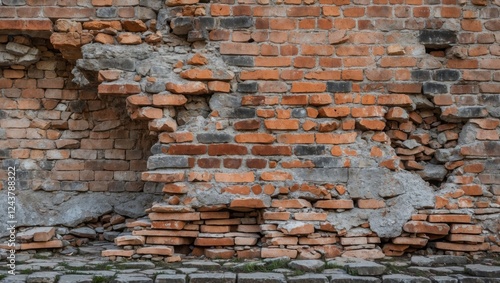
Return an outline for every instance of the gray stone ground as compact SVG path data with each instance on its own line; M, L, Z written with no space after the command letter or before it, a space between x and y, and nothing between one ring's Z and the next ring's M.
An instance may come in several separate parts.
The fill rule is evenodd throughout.
M255 260L216 260L186 259L182 262L168 263L161 261L129 261L125 260L111 261L100 256L103 246L96 242L88 246L80 247L77 255L57 255L50 252L22 253L17 253L16 276L9 275L6 264L0 266L0 282L10 283L17 282L40 283L150 283L300 283L423 283L429 282L450 283L500 283L500 258L497 254L486 257L474 257L444 255L385 258L376 262L348 258L339 258L327 260L292 260L286 258ZM3 263L5 261L5 254L0 254Z

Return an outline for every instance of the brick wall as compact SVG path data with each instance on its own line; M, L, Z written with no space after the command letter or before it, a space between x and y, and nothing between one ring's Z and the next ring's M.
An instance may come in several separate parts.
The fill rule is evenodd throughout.
M73 72L77 81L88 86L79 93L98 93L86 104L113 105L123 110L122 97L126 97L126 108L134 126L127 137L114 136L113 131L95 132L97 109L71 114L68 123L72 134L88 130L90 138L80 137L78 148L96 150L96 162L130 165L124 172L114 172L115 181L139 173L152 191L163 191L165 202L150 209L151 228L134 232L145 244L196 245L192 253L216 257L272 257L282 255L305 258L336 255L370 257L397 255L429 247L447 251L499 251L498 225L499 201L499 106L500 78L499 3L483 1L265 1L226 1L207 3L195 1L95 1L55 1L39 7L17 0L4 6L12 11L5 21L27 21L19 18L49 18L54 24L50 42L70 62L76 62ZM152 147L146 168L131 166L146 161L147 155L141 150L137 161L109 161L135 149L149 147L132 141L146 129L158 142ZM130 139L134 146L124 149L118 145L119 139ZM3 95L18 108L23 100ZM21 71L5 68L3 75L9 77ZM8 160L19 147L10 145L13 150L3 153ZM49 174L73 177L56 168ZM12 123L14 113L1 123ZM29 15L19 13L27 8L34 12ZM30 143L23 135L20 142Z

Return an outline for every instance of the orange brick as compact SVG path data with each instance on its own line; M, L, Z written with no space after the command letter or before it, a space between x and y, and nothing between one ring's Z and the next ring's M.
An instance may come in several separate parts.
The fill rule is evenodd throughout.
M345 117L349 115L351 111L350 107L344 106L337 106L335 107L323 107L319 109L319 117L327 117L332 118Z
M247 134L239 134L235 136L235 141L239 143L272 143L277 139L272 135L264 133L249 133Z
M280 134L277 139L279 143L294 144L309 144L314 143L314 134Z
M357 108L352 108L351 113L352 111L351 115L356 118L377 117L383 117L385 113L386 112L384 108L380 106L368 106L366 107Z
M345 144L354 143L358 134L355 132L350 132L352 133L343 133L339 134L327 133L317 133L316 136L316 142L319 144Z
M279 207L286 208L308 208L312 207L310 202L306 200L302 199L288 199L284 200L273 200L271 205L272 207L281 208Z
M265 120L264 122L266 129L273 130L297 130L299 127L299 121L297 120L276 119L275 119L271 120Z
M471 216L469 215L448 214L447 214L445 215L431 215L428 217L428 221L431 222L439 222L458 223L470 223L471 221Z
M447 235L449 231L450 227L446 224L440 223L431 223L424 221L409 221L403 226L403 230L410 233L426 233L440 235Z
M450 233L469 234L481 234L482 232L482 227L479 225L458 224L457 224L452 224L451 227Z
M232 201L231 200L230 207L233 208L265 208L270 206L264 203L262 199L256 198L247 198L245 199L236 199Z
M353 202L352 200L319 200L321 201L317 201L314 205L314 207L318 208L331 209L351 209L354 207Z
M215 181L218 182L253 182L255 181L255 177L254 173L250 172L246 172L248 173L215 173Z
M299 92L303 93L318 92L322 92L326 91L326 84L324 83L301 82L300 82L293 82L292 85L291 92L295 92L295 93Z
M371 199L359 199L358 202L358 207L364 209L376 209L385 207L385 203L383 200Z
M243 80L278 80L279 78L279 71L275 69L271 70L262 70L246 71L242 71L240 74L240 79Z
M213 3L215 4L210 5L210 11L211 15L216 17L219 16L229 16L230 14L230 6L225 4L219 4Z
M291 174L287 172L279 171L269 171L267 172L262 172L260 178L261 180L266 181L281 181L292 180L293 178Z
M290 212L264 212L263 216L264 220L289 220L290 216Z

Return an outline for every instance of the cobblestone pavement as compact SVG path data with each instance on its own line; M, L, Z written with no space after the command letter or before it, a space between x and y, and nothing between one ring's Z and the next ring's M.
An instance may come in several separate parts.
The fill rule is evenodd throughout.
M49 252L39 252L35 254L17 253L16 276L9 275L7 267L3 264L0 274L1 282L9 283L18 282L41 283L102 283L106 282L127 283L273 283L359 283L399 283L425 283L429 282L451 283L455 282L472 283L481 283L500 282L500 256L473 259L463 256L440 255L387 258L374 262L357 259L339 258L328 260L292 260L285 258L254 260L213 260L185 259L181 262L167 263L152 258L148 260L141 259L132 261L121 259L110 261L99 256L103 246L91 245L78 248L78 255L54 255ZM1 254L3 262L6 254Z

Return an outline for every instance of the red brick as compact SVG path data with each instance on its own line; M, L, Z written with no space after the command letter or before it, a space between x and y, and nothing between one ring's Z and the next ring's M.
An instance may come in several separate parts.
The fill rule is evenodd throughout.
M458 7L452 7L449 6L445 7L441 7L440 10L441 17L446 18L459 18L461 15L461 9Z
M261 180L266 181L281 181L292 180L293 178L291 174L287 172L277 171L270 171L268 172L262 172L260 178Z
M412 67L416 66L417 60L416 58L406 57L385 57L380 60L380 66L385 68L388 67Z
M488 243L478 244L477 245L473 244L462 244L454 243L440 242L436 242L435 245L437 249L449 250L454 251L461 251L470 252L477 251L486 250L490 247Z
M292 63L292 58L290 57L255 57L255 67L287 67L291 65Z
M361 117L365 118L366 117L383 117L385 113L385 109L383 107L379 106L366 106L368 107L356 108L352 108L351 113L352 111L351 115L356 118Z
M440 235L447 235L449 231L450 227L446 224L436 223L431 223L424 221L409 221L404 225L403 230L410 233L426 233Z
M229 16L230 14L230 7L229 5L221 4L217 4L215 3L210 6L210 11L211 15L216 17L219 16Z
M269 20L269 25L270 29L283 30L291 30L295 29L297 25L297 21L293 19L281 18L272 18L270 19Z
M214 155L218 156L221 155L246 155L248 151L246 147L241 145L225 144L214 144L208 146L208 154L213 156Z
M353 202L352 200L319 200L321 201L317 201L314 205L314 207L318 208L329 209L351 209L354 207Z
M266 129L273 130L298 130L299 126L299 122L298 120L280 119L275 119L271 120L265 120L264 122Z
M288 146L280 146L260 145L255 145L257 146L253 146L251 151L253 155L267 156L278 155L283 155L288 156L292 155L292 151L290 147Z
M338 106L336 107L323 107L319 109L319 117L327 117L332 118L345 117L349 115L350 113L350 108L346 106Z
M326 84L324 83L301 82L300 82L293 82L292 85L291 92L301 92L305 93L316 92L322 92L326 91Z
M115 94L124 95L140 93L141 90L139 85L137 84L102 84L98 86L98 93L101 94ZM60 85L60 88L62 88L62 85Z
M354 143L356 139L357 135L357 133L353 132L349 133L343 133L339 134L327 133L317 133L316 136L316 142L319 144L345 144Z
M479 225L459 224L452 224L451 227L450 233L455 234L455 233L464 234L481 234L482 232L482 227Z
M152 100L153 105L158 106L178 106L183 105L187 102L187 98L183 95L160 94L157 94L153 95ZM140 100L138 99L133 99L132 96L127 97L127 101L131 101L132 100L131 104L138 105L146 105L147 102L151 103L148 97L149 96L139 96L138 94L137 98L141 98L141 102L138 104L136 100Z
M464 19L462 20L461 21L461 26L463 30L467 31L471 31L478 32L482 31L482 25L481 21L478 20Z
M343 70L341 76L342 79L345 80L361 81L364 79L363 70L356 70L352 69L350 70Z
M364 209L376 209L385 207L385 203L383 200L371 199L359 199L357 203L358 203L358 207Z
M469 215L448 214L447 214L445 215L431 215L428 217L428 221L431 222L438 222L457 223L470 223L471 221L471 216Z
M277 139L279 143L294 144L309 144L314 143L314 134L280 134Z
M313 57L295 57L293 66L296 68L314 68L316 65L316 59Z
M221 54L245 55L256 55L260 54L260 50L259 45L255 44L247 43L221 43L220 50Z
M205 145L191 145L178 144L174 145L171 145L168 149L167 153L169 154L176 155L198 155L205 154L207 151L207 146Z
M194 95L205 94L210 93L206 84L201 82L189 82L191 83L180 84L168 83L166 84L166 88L167 90L173 92L171 93L183 94Z
M271 70L267 70L263 69L265 70L244 71L243 70L240 74L240 79L243 80L278 80L279 78L279 71L275 69Z
M267 163L267 160L263 159L247 159L246 162L246 166L249 168L261 169L266 167Z
M332 55L334 51L334 47L329 45L301 45L301 54L307 56L330 56Z
M312 105L316 106L325 105L331 104L333 101L332 96L329 94L315 94L309 96L309 104Z
M288 96L283 96L281 102L282 105L307 105L308 98L307 95L290 95Z
M287 16L290 17L304 17L309 16L316 17L320 16L321 11L321 7L313 7L302 6L298 7L291 7L286 10Z
M248 134L239 134L235 136L235 141L239 143L272 143L277 139L272 135L264 133L250 133Z
M247 130L256 130L260 128L260 121L251 119L253 120L245 120L236 122L233 124L233 128L236 130L242 131Z

